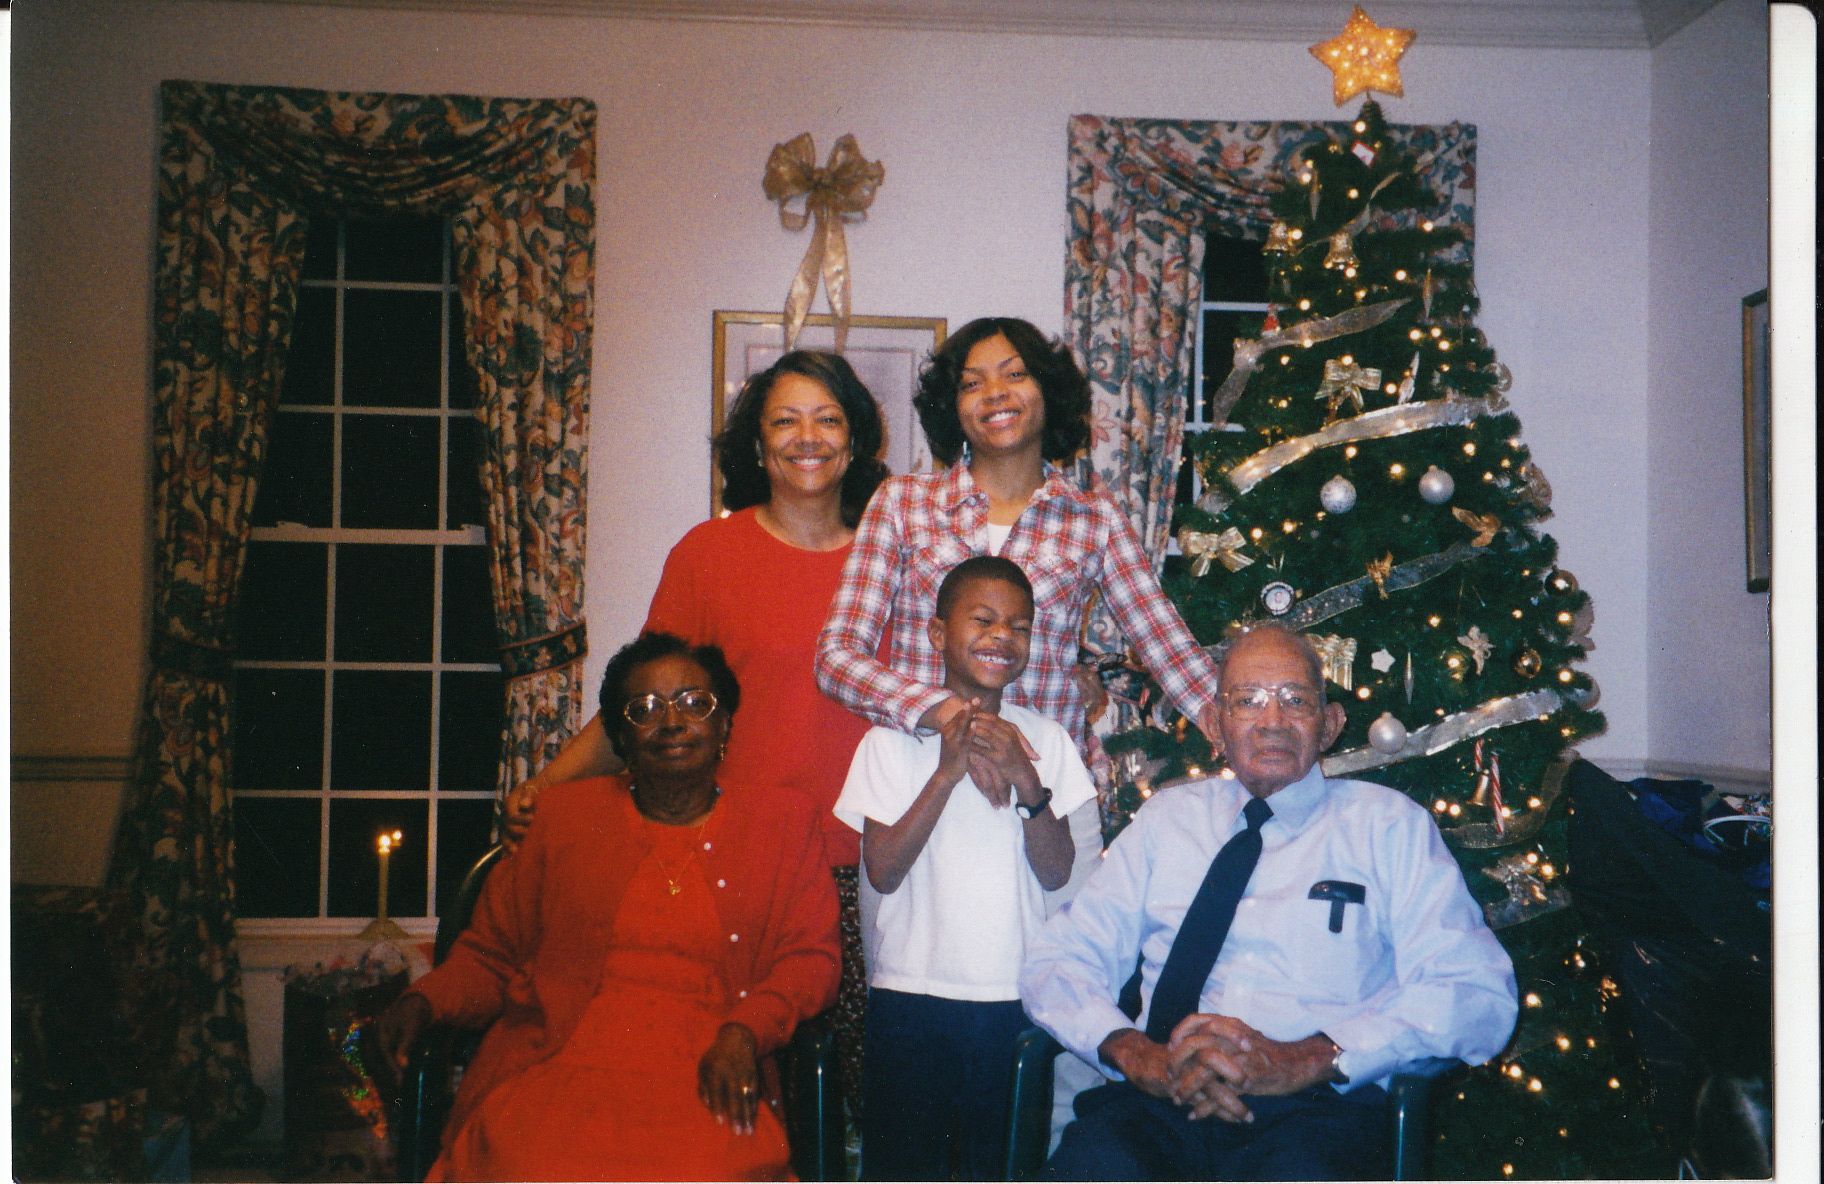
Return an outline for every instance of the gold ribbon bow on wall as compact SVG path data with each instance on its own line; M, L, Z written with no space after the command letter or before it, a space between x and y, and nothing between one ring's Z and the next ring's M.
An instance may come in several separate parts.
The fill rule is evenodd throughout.
M825 168L816 168L814 141L808 132L773 147L767 162L762 185L767 198L778 203L782 227L795 232L814 222L813 237L789 289L785 310L785 349L793 349L814 299L820 276L826 290L834 326L835 350L840 353L845 347L850 315L850 278L843 222L863 220L885 175L884 164L864 160L853 134L844 134L834 145ZM787 205L799 196L805 198L803 212L793 212Z
M1237 528L1231 527L1218 534L1214 534L1186 529L1180 530L1178 537L1180 548L1183 554L1193 559L1192 575L1196 578L1202 578L1208 573L1212 560L1220 561L1229 572L1239 571L1255 562L1252 558L1240 553L1245 540Z

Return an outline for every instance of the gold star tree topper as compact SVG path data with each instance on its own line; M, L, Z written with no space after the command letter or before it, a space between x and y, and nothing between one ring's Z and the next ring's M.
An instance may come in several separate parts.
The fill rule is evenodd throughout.
M1343 32L1336 37L1309 47L1309 52L1333 72L1333 98L1338 107L1356 95L1376 91L1403 98L1403 88L1398 66L1399 60L1416 36L1414 29L1379 28L1358 4L1353 10Z

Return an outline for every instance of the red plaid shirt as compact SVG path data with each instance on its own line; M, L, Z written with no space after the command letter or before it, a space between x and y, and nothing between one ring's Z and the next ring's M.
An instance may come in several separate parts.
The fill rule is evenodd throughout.
M814 673L823 692L872 721L910 733L925 712L945 699L943 656L930 643L926 630L940 581L960 560L988 552L987 499L963 464L941 473L893 477L880 486L861 521L829 615L818 639ZM1163 593L1135 533L1097 480L1085 491L1048 463L1044 481L1016 523L1000 554L1021 566L1033 584L1036 601L1029 662L1023 676L1006 690L1006 700L1034 710L1066 726L1087 756L1094 756L1080 691L1072 677L1085 602L1097 588L1136 654L1183 713L1195 721L1200 708L1216 699L1217 669ZM887 631L886 663L877 660L883 630Z

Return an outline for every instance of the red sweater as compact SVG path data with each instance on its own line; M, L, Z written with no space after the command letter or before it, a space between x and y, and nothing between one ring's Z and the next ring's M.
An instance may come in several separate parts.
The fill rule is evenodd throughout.
M750 508L696 525L676 544L667 559L644 626L722 648L742 687L742 706L736 714L720 774L728 784L780 786L803 793L819 806L818 828L823 832L831 866L853 866L859 861L859 836L830 813L868 722L821 693L812 672L815 647L851 547L824 552L800 550L769 535Z
M428 1001L435 1021L469 1029L491 1025L466 1073L445 1133L454 1133L488 1090L561 1050L599 986L607 940L628 882L651 847L624 778L599 778L554 786L541 793L536 819L521 848L493 869L471 921L444 963L410 988ZM705 831L704 873L717 890L715 908L729 940L720 946L725 979L737 996L725 1020L752 1029L762 1056L784 1045L799 1022L825 1009L835 999L839 963L836 902L811 804L797 794L745 785L723 794Z

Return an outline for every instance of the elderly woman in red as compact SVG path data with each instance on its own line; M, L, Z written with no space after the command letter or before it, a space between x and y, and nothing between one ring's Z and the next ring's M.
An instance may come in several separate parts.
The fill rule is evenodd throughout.
M600 716L628 775L560 784L545 791L525 843L491 875L472 922L441 966L417 982L380 1018L379 1035L385 1055L401 1066L427 1023L490 1028L462 1084L431 1179L777 1179L788 1177L788 1150L761 1059L786 1042L797 1023L830 1005L838 977L836 909L814 807L790 791L718 784L717 772L741 690L718 649L650 633L620 650L607 664Z

